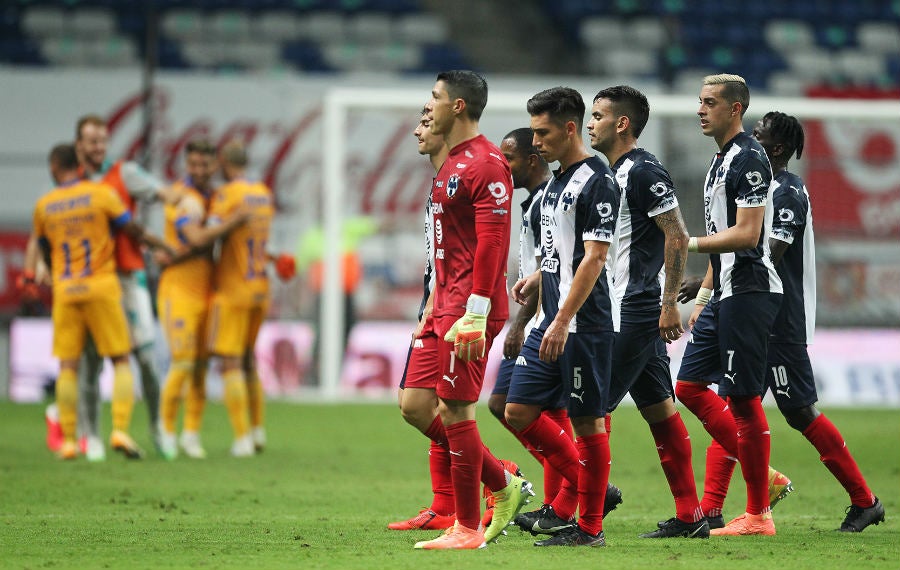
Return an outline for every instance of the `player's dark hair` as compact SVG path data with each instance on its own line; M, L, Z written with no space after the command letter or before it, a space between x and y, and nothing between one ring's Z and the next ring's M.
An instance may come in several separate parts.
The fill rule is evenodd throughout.
M185 155L193 153L198 153L209 156L216 156L216 146L209 140L204 138L202 139L194 139L188 142L185 146Z
M551 120L560 125L564 125L569 121L574 121L580 132L582 126L586 107L580 93L572 88L560 86L541 91L527 101L527 111L532 117L547 113Z
M515 143L516 149L516 153L523 157L531 155L536 155L543 160L538 150L533 145L533 133L532 128L524 127L515 129L506 135L502 140L510 139Z
M108 126L106 120L98 114L88 114L79 118L76 123L76 140L80 140L82 137L82 131L84 126L88 124L100 127Z
M451 99L463 99L466 104L466 112L469 118L474 121L479 121L487 102L488 94L488 85L483 77L473 71L467 70L451 70L438 73L436 80L444 83Z
M593 100L594 103L602 98L611 101L614 113L618 116L626 116L629 120L632 134L637 140L648 122L650 109L648 101L645 95L635 88L625 85L621 85L603 89L599 91Z
M781 112L773 111L764 115L761 122L766 126L770 136L775 143L781 144L785 147L786 155L789 158L796 153L798 159L801 157L804 146L805 136L803 128L799 121L793 116Z
M749 107L750 99L749 89L744 78L738 75L730 74L717 74L704 77L704 85L724 85L721 94L724 99L730 103L738 102L742 104L741 115L742 117Z
M74 145L70 143L61 143L54 146L51 150L48 156L48 162L56 167L66 171L77 170L79 166L79 160Z

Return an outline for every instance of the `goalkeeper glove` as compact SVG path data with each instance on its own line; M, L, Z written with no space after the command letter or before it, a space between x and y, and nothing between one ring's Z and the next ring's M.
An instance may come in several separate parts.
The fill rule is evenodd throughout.
M276 272L282 281L287 281L293 278L296 273L296 264L295 259L291 254L282 253L275 259L275 266Z
M490 299L474 294L468 298L465 315L456 321L444 337L445 341L454 343L454 350L457 357L464 362L476 360L484 357L486 346L486 332L487 317L491 307Z

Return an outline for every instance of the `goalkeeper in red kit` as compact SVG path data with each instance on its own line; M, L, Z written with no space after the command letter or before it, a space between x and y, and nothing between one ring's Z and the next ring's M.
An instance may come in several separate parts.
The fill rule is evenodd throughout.
M425 549L477 549L496 538L532 494L530 483L505 470L501 462L484 447L475 420L475 406L482 388L487 354L494 338L502 328L508 316L508 302L505 271L510 241L512 180L508 163L498 148L479 133L478 123L487 100L487 83L472 71L449 71L440 73L434 86L430 103L432 133L444 137L449 153L434 182L432 206L436 280L432 313L438 337L447 342L438 342L439 379L436 386L441 420L451 461L451 472L456 508L456 525L434 540L418 542L414 547ZM480 518L480 481L494 491L495 505L492 520L487 529L482 528Z

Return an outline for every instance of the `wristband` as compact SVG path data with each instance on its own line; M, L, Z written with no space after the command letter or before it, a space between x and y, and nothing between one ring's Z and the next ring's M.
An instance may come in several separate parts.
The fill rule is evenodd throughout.
M713 291L712 289L701 287L699 290L695 299L695 305L700 305L704 306L707 305L711 298Z
M698 252L699 248L699 242L698 237L691 237L689 238L688 247L688 252Z
M466 312L482 316L487 316L490 311L491 306L491 302L489 298L473 294L471 294L467 301Z

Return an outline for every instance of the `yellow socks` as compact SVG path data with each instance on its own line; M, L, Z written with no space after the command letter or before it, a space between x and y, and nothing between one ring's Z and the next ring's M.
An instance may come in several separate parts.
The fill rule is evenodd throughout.
M207 367L205 362L197 362L195 366L189 382L185 404L184 431L191 432L199 432L206 401L206 392L205 388L206 374Z
M224 394L225 402L236 439L246 436L249 432L248 393L243 370L238 368L227 371L223 374Z
M163 389L160 405L160 415L163 425L164 430L168 433L174 433L176 430L176 423L178 410L182 397L183 390L185 382L189 379L193 371L193 366L191 362L187 361L173 361L170 366Z
M264 393L258 374L255 368L247 372L247 384L249 403L250 424L254 427L262 427L264 419L264 410L265 406Z
M78 387L77 372L71 369L61 369L56 382L56 399L58 410L61 429L65 440L75 441L76 436L77 412Z
M127 433L129 428L134 404L134 381L129 362L126 360L125 362L114 364L114 375L112 401L112 416L113 430L123 431Z

